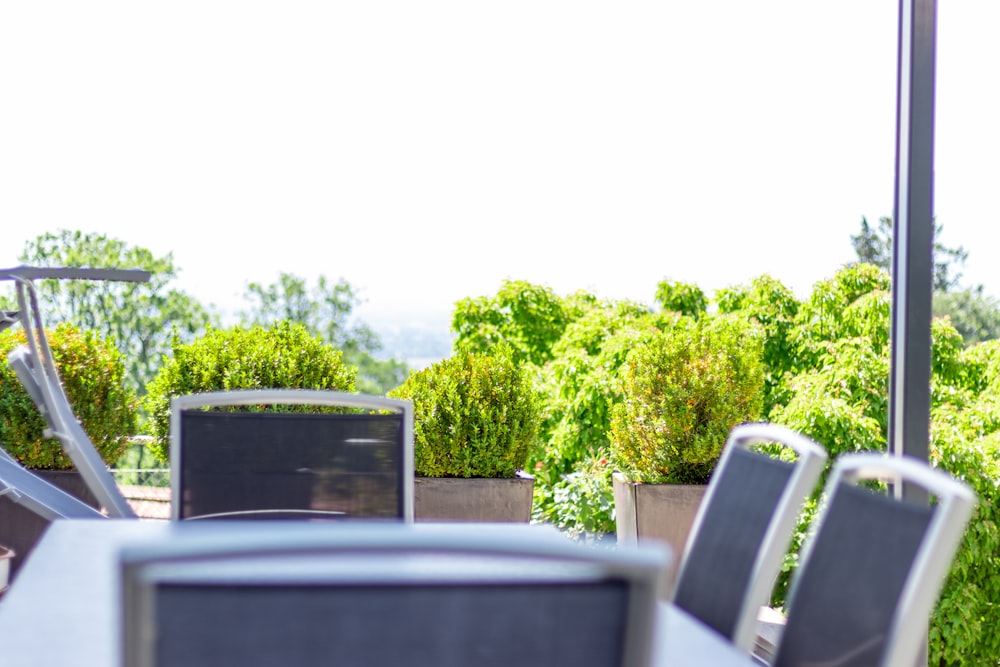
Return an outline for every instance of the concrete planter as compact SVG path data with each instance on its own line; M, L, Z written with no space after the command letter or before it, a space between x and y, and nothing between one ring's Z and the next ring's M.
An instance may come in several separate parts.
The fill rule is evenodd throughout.
M456 522L503 522L526 523L530 521L534 480L532 476L520 473L518 477L502 479L490 478L438 478L416 477L414 487L414 513L416 521L431 522L435 521Z
M613 479L617 539L619 544L632 544L656 539L668 544L678 560L681 556L692 524L708 485L650 484L630 482L619 473L615 473Z
M0 496L0 544L13 550L15 554L9 561L9 576L13 578L49 524L47 520L6 497ZM31 470L35 474L93 507L100 509L99 504L80 474L74 471Z

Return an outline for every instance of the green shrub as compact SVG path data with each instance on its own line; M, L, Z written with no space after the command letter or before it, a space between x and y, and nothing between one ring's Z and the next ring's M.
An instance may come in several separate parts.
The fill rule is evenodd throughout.
M538 474L544 472L544 467L536 470L536 484L532 518L538 521L554 524L571 537L579 537L587 534L599 536L613 534L615 530L612 470L606 451L600 451L577 462L573 470L560 476L558 480L547 489L547 494L542 499L550 501L538 509L539 495Z
M933 425L930 459L934 464L970 484L978 496L978 505L970 521L944 584L930 623L928 645L929 665L951 666L968 665L1000 665L1000 635L995 631L1000 625L1000 490L996 487L1000 476L1000 431L979 439L970 436L970 424L977 419L957 411L945 410L936 413Z
M46 333L65 392L73 411L104 461L109 465L117 461L127 447L127 438L135 434L137 425L136 395L125 383L126 369L123 357L112 343L103 341L94 332L81 332L70 324L64 323ZM31 468L59 470L72 469L73 464L56 439L43 437L44 419L7 362L7 353L27 342L22 329L0 332L0 444L24 465Z
M760 420L763 407L764 370L759 329L742 321L721 316L704 316L696 322L685 320L637 345L629 354L623 381L623 401L613 407L610 434L613 464L630 480L653 483L707 483L731 429L742 422Z
M679 316L673 313L652 313L634 302L619 301L594 304L569 325L554 349L555 359L545 366L541 375L544 394L544 413L549 426L544 432L545 446L532 457L535 478L533 520L554 524L569 534L614 532L613 493L610 478L611 466L593 463L610 458L608 434L612 406L622 400L618 377L629 352L642 337L652 336L662 328L670 327Z
M148 388L144 403L150 417L150 434L154 439L149 448L160 460L167 461L169 457L170 400L175 397L212 391L255 389L290 388L348 391L355 391L355 369L344 364L341 352L308 333L304 326L284 321L268 327L257 326L250 328L234 327L227 330L209 329L205 335L189 343L173 342L173 356L162 367Z
M416 475L425 477L498 478L512 477L525 466L529 453L536 445L540 420L538 400L530 378L521 365L515 362L511 347L499 344L489 353L458 353L411 375L401 386L390 392L391 397L411 399L414 405L414 454Z

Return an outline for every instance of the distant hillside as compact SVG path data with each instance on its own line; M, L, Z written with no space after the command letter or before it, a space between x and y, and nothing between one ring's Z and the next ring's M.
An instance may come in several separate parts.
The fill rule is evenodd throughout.
M383 348L376 356L383 359L393 358L404 361L412 368L422 368L451 355L453 336L449 330L450 319L446 316L429 316L425 318L417 318L410 316L403 318L394 318L390 316L370 317L364 321L378 333Z

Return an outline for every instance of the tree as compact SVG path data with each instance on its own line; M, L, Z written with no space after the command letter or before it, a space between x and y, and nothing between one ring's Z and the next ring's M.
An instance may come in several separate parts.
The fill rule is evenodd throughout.
M732 313L757 322L765 332L762 356L765 366L764 399L764 414L768 413L781 399L781 391L786 374L792 371L795 358L795 344L791 338L800 304L792 291L771 276L764 274L745 285L716 290L715 299L719 313Z
M933 300L933 313L935 317L949 317L953 326L961 335L966 345L971 345L978 342L1000 338L1000 301L984 294L984 289L981 285L973 289L935 294Z
M362 302L353 288L344 278L333 284L322 274L314 287L309 288L305 280L292 274L282 272L275 284L248 283L244 299L249 302L249 309L240 313L242 323L247 326L258 325L265 326L282 321L300 324L311 334L343 352L345 361L359 370L358 389L364 393L382 394L402 383L408 372L406 363L394 359L378 360L373 355L382 349L378 334L365 323L351 323L352 310Z
M935 240L934 249L933 316L938 317L949 317L967 345L1000 337L1000 302L984 294L984 287L980 285L972 288L957 289L962 274L956 270L968 259L968 252L961 247L949 249ZM862 217L860 234L850 237L860 262L874 264L889 272L892 261L892 218L884 217L879 220L878 229L873 229L866 219ZM940 225L935 224L935 239L940 236L942 229Z
M549 287L526 282L506 280L494 297L480 297L463 299L456 303L451 328L457 335L454 346L464 351L486 353L496 344L504 341L514 347L516 359L532 363L539 367L553 358L551 348L577 313L572 312L571 302L556 295Z
M37 287L47 326L67 321L81 329L95 331L106 338L113 339L126 360L129 381L141 396L146 384L158 370L163 355L169 352L173 334L188 339L203 330L215 317L195 299L182 291L169 288L169 283L178 276L171 254L156 258L151 251L101 234L66 230L43 234L27 244L18 259L28 265L58 267L131 268L149 270L151 277L148 283L42 280Z
M872 228L865 217L862 217L860 234L850 237L860 263L870 263L880 267L891 273L892 259L892 241L893 221L891 217L880 217L877 230ZM961 276L959 269L968 258L968 253L963 247L951 248L944 246L938 239L942 235L943 227L935 222L933 251L934 255L934 267L933 290L941 292L946 292L957 287Z
M674 281L661 281L657 287L655 299L665 311L674 311L696 319L707 311L708 300L703 291L695 285Z

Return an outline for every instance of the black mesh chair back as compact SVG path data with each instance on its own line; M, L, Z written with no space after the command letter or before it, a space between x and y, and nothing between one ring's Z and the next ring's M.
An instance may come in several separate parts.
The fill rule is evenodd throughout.
M912 667L926 633L926 622L976 499L966 486L916 460L867 454L840 457L825 490L825 504L814 535L802 553L802 563L793 580L789 594L787 621L775 657L775 667L787 667L810 664L843 667ZM918 483L938 498L934 505L895 498L857 483L872 479Z
M125 663L132 667L215 667L219 665L303 667L321 664L340 664L355 667L510 667L646 667L649 663L658 589L670 560L663 549L596 550L531 526L494 527L459 525L354 524L302 537L256 531L274 542L262 553L260 544L243 544L231 525L219 525L230 545L217 540L207 553L175 547L166 557L152 549L126 551L123 562Z
M269 390L261 392L217 392L184 397L173 400L171 468L174 501L171 509L175 518L365 519L412 520L412 413L409 402L340 392L293 390ZM222 408L251 405L275 406L291 404L316 408L329 407L365 408L362 412L318 412L234 411Z
M814 489L826 459L823 448L803 436L773 424L746 424L734 428L709 486L690 535L674 591L673 602L748 652L753 649L758 609L767 602L790 542L803 501ZM780 445L798 456L793 463L750 448L764 442Z

